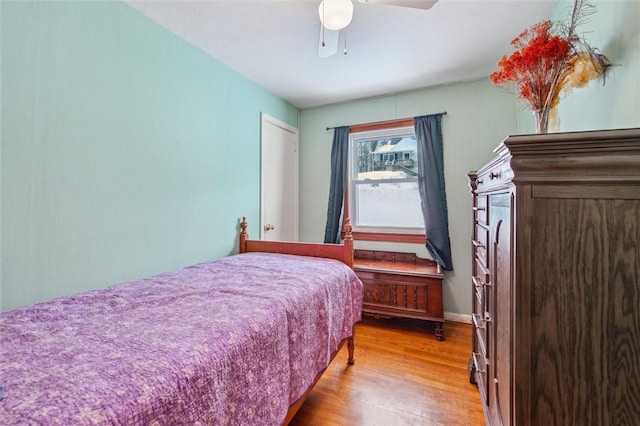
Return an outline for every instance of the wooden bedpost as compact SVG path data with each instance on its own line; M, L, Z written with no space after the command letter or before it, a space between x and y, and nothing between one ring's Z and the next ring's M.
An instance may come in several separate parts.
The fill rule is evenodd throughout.
M355 343L354 345L355 329L355 325L353 325L352 328L352 335L348 338L347 342L348 356L348 362L347 360L348 365L354 365L354 351Z
M354 245L352 231L352 227L351 223L350 218L346 218L343 229L344 229L344 237L343 239L345 247L345 262L349 267L353 269L354 265ZM354 341L355 333L355 324L352 328L351 336L347 340L348 358L347 365L354 365L354 349L355 345Z
M345 259L344 263L353 269L354 263L354 246L353 241L352 228L350 218L346 218L344 226L344 237L343 239L345 247Z
M246 230L248 225L246 221L246 217L242 217L242 221L240 225L241 229L241 231L239 237L239 251L240 253L244 253L247 251L246 248L247 243L246 243L249 237L247 232Z

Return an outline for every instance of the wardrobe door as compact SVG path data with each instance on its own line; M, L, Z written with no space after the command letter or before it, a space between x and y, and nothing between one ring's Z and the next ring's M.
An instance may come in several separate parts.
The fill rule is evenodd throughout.
M499 425L511 425L511 404L510 400L511 388L511 291L512 287L511 270L511 240L511 197L509 193L491 195L490 207L491 221L491 278L494 300L492 306L492 316L494 335L492 342L491 369L490 387L492 396L491 400L492 424Z

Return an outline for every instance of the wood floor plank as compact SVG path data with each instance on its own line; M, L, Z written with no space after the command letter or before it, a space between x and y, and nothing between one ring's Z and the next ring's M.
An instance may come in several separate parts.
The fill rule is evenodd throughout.
M348 425L377 426L428 425L466 425L473 426L485 424L477 388L469 383L467 368L471 347L471 325L448 322L444 324L444 341L440 342L435 339L432 326L421 321L398 319L375 319L366 317L356 327L355 366L347 366L346 346L336 357L289 425L294 426Z

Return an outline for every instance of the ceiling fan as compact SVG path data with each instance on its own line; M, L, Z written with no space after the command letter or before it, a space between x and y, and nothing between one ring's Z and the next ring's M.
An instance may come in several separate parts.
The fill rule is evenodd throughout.
M347 27L352 20L353 12L353 5L352 0L322 0L318 9L321 23L318 50L318 57L328 57L334 55L338 49L339 31ZM426 10L431 8L438 0L359 0L360 3L378 5L383 5L422 9ZM344 54L348 53L345 45Z

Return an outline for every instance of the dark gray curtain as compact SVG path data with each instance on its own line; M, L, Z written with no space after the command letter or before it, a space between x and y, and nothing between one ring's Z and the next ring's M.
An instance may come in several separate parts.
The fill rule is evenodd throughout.
M342 213L347 170L349 133L349 126L335 127L331 156L331 176L326 224L324 242L327 243L340 243L340 238L341 215Z
M426 247L433 258L444 270L449 271L453 270L451 255L444 173L443 152L443 142L441 126L442 114L414 117L414 124L417 141L418 169L419 173L418 180L426 233Z

